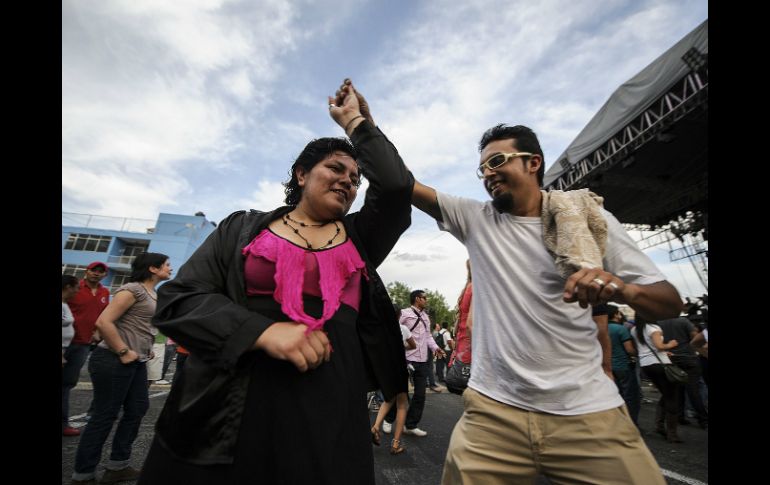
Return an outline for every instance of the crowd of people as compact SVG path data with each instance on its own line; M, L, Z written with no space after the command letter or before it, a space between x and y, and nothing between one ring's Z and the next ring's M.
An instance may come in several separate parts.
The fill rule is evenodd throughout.
M658 430L672 443L681 442L675 427L683 420L684 392L665 377L664 366L674 362L688 373L687 394L702 427L707 425L707 408L699 396L700 356L707 357L707 338L680 316L684 306L678 292L602 204L602 198L586 190L542 191L545 161L536 133L526 126L497 125L482 133L476 172L491 200L478 201L443 193L416 179L385 134L377 127L368 102L347 78L328 100L328 114L347 136L310 140L293 163L285 187L285 205L266 211L242 210L229 215L179 269L173 280L167 255L148 252L135 258L131 279L111 298L100 282L108 270L105 263L92 262L81 282L62 276L62 427L65 437L78 434L68 423L69 392L90 352L89 369L94 386L91 416L79 441L72 484L94 483L103 445L122 410L102 482L138 479L140 483L245 483L258 476L263 483L375 484L372 444L381 445L381 431L393 434L389 453L404 454L402 435L427 436L420 426L428 389L441 390L432 380L461 383L449 388L463 395L465 411L453 429L443 469L442 484L501 484L530 482L540 473L561 483L665 483L661 470L638 431L639 367L660 391ZM394 308L377 270L411 222L412 205L427 214L467 247L467 279L456 303L456 322L431 322L426 291L412 291L409 308ZM148 381L164 380L167 367L152 360L178 352L176 376L155 427L155 436L141 471L128 466L132 445L148 405ZM372 426L366 406L367 392L379 389L385 400ZM350 212L363 177L370 182L360 211ZM615 303L635 311L635 327L629 332ZM465 379L448 380L462 367Z

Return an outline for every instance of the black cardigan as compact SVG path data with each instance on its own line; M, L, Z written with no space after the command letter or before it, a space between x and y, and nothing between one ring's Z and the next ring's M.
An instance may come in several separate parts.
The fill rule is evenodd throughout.
M159 288L157 309L153 322L160 330L190 351L182 376L172 389L156 425L156 436L168 451L187 462L200 464L231 463L242 416L251 369L250 365L253 343L274 320L246 308L243 248L272 221L291 211L292 207L285 206L268 213L256 211L238 211L227 217L179 270L176 277ZM369 280L363 280L357 327L363 351L369 390L381 389L387 400L408 389L404 349L398 319L384 285L376 270L411 222L411 196L414 179L404 165L395 148L379 129L364 120L354 131L350 138L356 148L362 172L370 183L362 210L344 216L343 223L347 233L366 264Z

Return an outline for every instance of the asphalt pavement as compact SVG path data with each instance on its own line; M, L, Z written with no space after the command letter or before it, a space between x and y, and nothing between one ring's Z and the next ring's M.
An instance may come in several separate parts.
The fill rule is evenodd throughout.
M407 451L399 455L390 455L388 451L389 435L382 434L382 446L374 448L376 485L428 485L439 484L445 455L453 427L462 413L462 397L447 392L435 393L429 391L420 427L429 433L426 437L403 436L403 443ZM640 415L640 424L645 441L661 467L668 484L679 484L700 485L708 483L708 431L695 426L680 426L679 433L685 443L671 444L654 432L654 407L659 395L655 389L648 385L643 385L644 398ZM167 397L169 386L152 385L150 389L150 408L142 423L133 451L131 465L137 468L141 467L152 440L155 422ZM92 395L90 381L85 366L80 382L71 395L72 426L82 428L85 424L85 417ZM79 437L62 437L62 484L69 484ZM108 460L111 438L104 447L102 464ZM551 483L544 477L540 477L536 484L543 485ZM103 473L103 464L97 468L97 478ZM167 378L173 376L173 363ZM377 414L371 413L372 423Z

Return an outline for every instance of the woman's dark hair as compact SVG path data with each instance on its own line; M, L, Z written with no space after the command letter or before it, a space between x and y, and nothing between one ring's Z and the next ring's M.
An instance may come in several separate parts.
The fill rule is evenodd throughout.
M647 319L643 317L638 313L636 313L635 318L635 322L634 322L636 334L638 339L641 343L645 343L644 336L644 330L647 323L651 323Z
M132 271L128 280L130 282L142 282L150 279L153 273L148 269L151 267L160 268L169 258L167 255L160 253L145 252L138 254L132 263Z
M75 276L67 274L62 274L62 289L63 291L66 287L77 286L79 283L79 281Z
M299 185L296 173L296 167L302 167L307 173L319 162L336 151L341 151L349 154L353 159L357 158L355 149L348 139L342 138L326 137L324 138L315 139L308 143L292 165L289 171L290 180L284 183L285 203L291 206L296 206L300 201L302 194L302 189Z

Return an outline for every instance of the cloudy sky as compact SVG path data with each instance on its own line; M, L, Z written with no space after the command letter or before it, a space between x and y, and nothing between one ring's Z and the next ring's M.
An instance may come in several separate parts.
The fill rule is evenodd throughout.
M485 129L500 122L529 125L538 133L548 168L620 84L630 78L709 17L707 0L555 0L393 1L177 0L171 3L146 0L63 0L62 5L62 210L69 212L152 219L160 212L191 214L201 210L214 222L241 208L271 209L283 203L282 185L292 161L311 138L344 135L328 115L326 96L332 95L344 77L350 77L371 104L375 121L394 143L416 177L441 191L484 200L488 197L473 173L478 160L477 141ZM464 283L465 248L449 234L438 231L432 219L415 209L412 224L379 271L386 282L398 280L411 286L438 290L453 302ZM667 246L646 251L684 295L698 296L705 291L689 262L669 263Z

